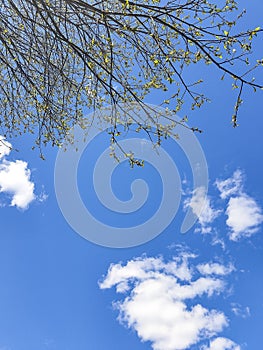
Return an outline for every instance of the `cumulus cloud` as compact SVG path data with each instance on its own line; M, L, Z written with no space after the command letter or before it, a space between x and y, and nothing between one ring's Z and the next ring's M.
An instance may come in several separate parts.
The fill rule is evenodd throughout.
M227 338L221 337L217 337L219 338L216 338L210 342L210 346L208 347L203 347L203 350L238 350L242 349L240 348L241 347L231 340Z
M261 209L254 199L245 193L243 187L243 175L241 171L237 169L231 178L222 181L217 179L216 184L217 188L219 189L221 198L225 199L229 197L226 210L227 219L226 222L227 225L230 229L230 239L234 241L238 241L241 237L249 237L260 230L260 225L263 221L263 217Z
M243 193L241 196L235 197L230 198L227 208L226 213L228 217L226 223L231 229L230 238L231 240L236 241L243 237L248 237L255 233L259 231L260 225L263 221L262 211L254 199Z
M6 193L12 196L11 202L11 206L15 206L20 209L27 209L30 203L35 199L34 190L34 183L30 181L31 172L28 168L28 164L22 160L10 161L6 160L5 156L9 155L11 148L11 144L6 141L1 136L0 141L0 158L2 158L0 164L0 193Z
M221 212L221 210L216 210L212 207L211 203L211 199L206 195L206 192L204 187L198 187L193 191L192 196L192 197L186 200L184 204L185 208L190 207L195 215L198 217L198 221L200 225L200 229L195 230L200 232L203 233L210 233L212 230L211 223L218 217Z
M119 312L118 321L136 331L142 341L151 341L153 350L181 350L186 349L202 341L213 337L223 330L228 324L228 320L224 313L219 310L209 309L195 299L200 297L204 299L222 293L226 287L225 276L230 273L232 269L210 262L209 266L204 264L196 268L189 262L195 255L184 254L165 263L162 257L154 258L142 257L131 260L126 265L118 264L112 264L103 280L98 284L102 290L115 286L118 293L126 294L124 299L113 304Z

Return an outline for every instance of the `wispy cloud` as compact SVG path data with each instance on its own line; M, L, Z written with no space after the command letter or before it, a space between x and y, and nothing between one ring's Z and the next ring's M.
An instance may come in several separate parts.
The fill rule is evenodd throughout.
M187 199L186 199L184 204L185 208L190 207L195 215L198 217L198 221L201 227L195 230L199 231L204 234L209 233L213 230L211 225L216 218L218 217L221 212L221 210L217 210L212 207L211 200L206 194L205 188L203 187L197 187L193 192L191 197Z
M216 181L216 185L220 192L220 196L224 199L229 198L227 205L226 212L227 218L226 223L230 230L230 234L229 238L234 241L237 241L243 237L249 237L260 230L260 225L263 221L262 210L255 200L244 192L243 179L244 176L240 170L236 170L232 177L222 181L218 180Z
M248 306L244 307L243 308L240 304L236 303L232 303L231 305L231 309L234 314L239 317L244 318L248 318L250 315L250 308Z
M30 203L36 198L34 192L34 183L30 180L31 172L28 168L27 162L21 160L11 161L7 161L6 156L10 154L11 148L11 144L4 140L4 138L0 135L0 160L1 158L0 167L0 193L6 193L11 196L11 206L15 206L20 209L27 209Z
M165 263L162 257L154 258L142 257L129 261L126 265L116 264L111 265L106 276L99 284L101 289L116 287L116 291L127 295L124 299L113 304L119 311L118 321L135 330L142 341L151 341L153 350L182 350L213 337L223 330L228 324L228 320L225 314L219 310L209 309L200 304L200 300L195 302L196 297L208 298L214 295L218 295L224 291L226 286L225 276L233 270L231 266L226 267L212 262L195 267L190 262L194 255L182 253L181 255ZM187 305L190 300L192 306Z
M221 180L217 179L215 183L220 193L220 198L225 199L233 195L239 194L242 193L243 189L243 179L244 177L242 171L238 169L234 172L233 176L225 180Z
M223 276L228 274L234 271L235 269L235 267L231 264L227 266L217 263L203 263L205 264L201 264L197 265L197 268L200 273L204 275L219 275Z

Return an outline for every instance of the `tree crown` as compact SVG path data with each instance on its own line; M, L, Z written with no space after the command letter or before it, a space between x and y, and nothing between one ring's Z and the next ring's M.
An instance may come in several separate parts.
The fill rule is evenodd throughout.
M225 0L221 6L210 0L188 0L178 1L140 0L136 1L122 0L99 1L71 0L2 0L0 6L0 105L1 109L0 126L2 134L8 136L25 132L37 133L36 144L40 146L49 142L58 146L75 123L85 126L85 112L99 109L108 104L112 105L113 115L108 125L112 127L112 141L116 141L117 126L119 122L129 127L131 117L124 116L120 118L114 117L114 106L122 104L128 105L136 102L143 105L146 97L154 90L159 90L164 105L169 107L174 114L178 113L186 99L192 100L190 110L200 106L209 99L196 87L203 82L202 77L196 81L189 81L186 77L187 68L191 65L199 64L212 65L222 72L221 77L230 76L233 80L232 87L238 91L232 118L233 125L237 127L237 116L242 100L243 87L248 86L255 90L263 86L250 76L252 71L263 64L262 58L251 64L249 58L252 48L252 39L262 30L258 27L242 31L237 31L237 21L245 14L238 12L237 2L233 0ZM131 121L149 134L155 128L155 133L160 133L160 138L164 135L155 119L149 114L149 120L142 120L133 113ZM186 122L186 117L180 121ZM198 131L198 127L191 130Z

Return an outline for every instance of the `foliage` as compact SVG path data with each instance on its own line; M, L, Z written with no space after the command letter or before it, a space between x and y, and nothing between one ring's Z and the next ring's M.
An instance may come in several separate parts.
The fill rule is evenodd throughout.
M202 77L196 81L188 81L187 68L192 65L210 65L216 67L224 75L233 78L233 88L238 90L232 121L237 126L237 114L242 101L243 86L249 86L254 89L263 88L250 75L251 71L263 64L263 59L251 64L247 58L252 49L252 38L262 31L259 27L249 30L237 31L237 22L245 12L238 13L237 4L234 0L217 1L207 0L140 0L136 1L122 0L97 1L75 0L1 0L0 7L0 132L8 136L25 132L37 133L36 144L40 146L49 142L58 146L74 123L85 124L83 117L88 111L99 109L108 104L114 106L136 102L143 105L146 96L154 90L158 90L163 98L163 104L169 107L174 114L178 113L186 99L191 100L191 110L201 106L208 99L196 85L203 83ZM139 125L140 129L150 132L149 122L162 135L156 121L149 114L149 121L143 121L133 115L133 122ZM119 120L114 115L110 122L114 140L117 121L127 125L128 121L125 116Z

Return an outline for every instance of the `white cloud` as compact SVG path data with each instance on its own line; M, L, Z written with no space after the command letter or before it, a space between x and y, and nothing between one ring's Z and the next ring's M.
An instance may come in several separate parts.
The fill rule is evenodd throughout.
M195 215L198 217L198 221L201 227L200 229L201 233L209 233L213 230L210 224L216 219L221 212L220 210L216 210L211 206L211 202L210 198L206 195L206 192L204 187L198 187L193 191L192 196L192 197L186 200L184 204L185 204L185 207L190 207Z
M10 143L6 141L4 137L0 135L0 161L4 156L9 155L9 154L11 151L11 147L12 147Z
M243 193L241 196L235 197L230 198L227 208L226 213L228 217L226 223L231 229L230 235L230 239L234 241L238 240L242 237L248 237L255 233L259 231L259 226L263 221L263 217L261 209L258 205L254 199Z
M214 246L217 245L221 246L222 250L226 250L226 245L224 239L223 239L220 237L219 236L217 232L216 233L212 238L211 244Z
M197 268L201 274L206 275L226 275L234 271L235 269L233 265L231 263L229 266L225 266L221 264L217 263L204 263L206 264L201 264L197 265Z
M220 192L220 195L222 199L230 198L228 200L226 212L227 217L226 224L230 229L230 233L229 238L234 241L238 241L241 237L249 237L260 230L260 225L263 221L263 217L261 209L254 199L248 195L244 191L243 181L244 175L240 170L236 170L232 177L222 181L220 180L216 180L216 185Z
M28 164L22 160L10 161L6 160L5 156L9 155L11 148L11 144L4 140L5 139L0 135L0 160L1 158L0 167L0 193L6 193L12 196L11 202L11 206L15 206L20 209L27 209L29 204L35 199L34 190L34 183L30 181L31 172L28 168Z
M217 179L215 183L217 187L220 192L220 196L222 199L226 199L226 198L231 196L242 192L243 186L243 176L242 172L239 169L234 172L233 176L225 180L221 180Z
M129 261L126 265L116 264L111 265L106 276L99 284L101 289L116 287L116 292L127 294L124 299L113 304L119 311L118 321L135 330L142 341L151 341L153 350L182 350L214 336L229 324L223 312L213 309L211 310L200 304L200 300L194 303L195 298L199 297L206 298L222 293L226 286L222 276L231 272L229 268L216 264L210 263L211 270L216 270L221 277L202 275L202 266L197 269L189 263L189 259L196 256L184 254L166 263L161 257L155 258L142 257ZM189 300L192 306L188 306Z
M31 171L27 168L28 164L26 162L19 160L14 161L16 162L11 162L4 160L2 164L0 164L0 192L5 192L12 195L11 206L16 206L21 209L26 209L31 202L35 199L34 190L34 184L30 180Z
M210 342L210 346L208 347L204 347L203 350L240 350L240 346L235 343L231 340L227 338L222 337L218 337Z

